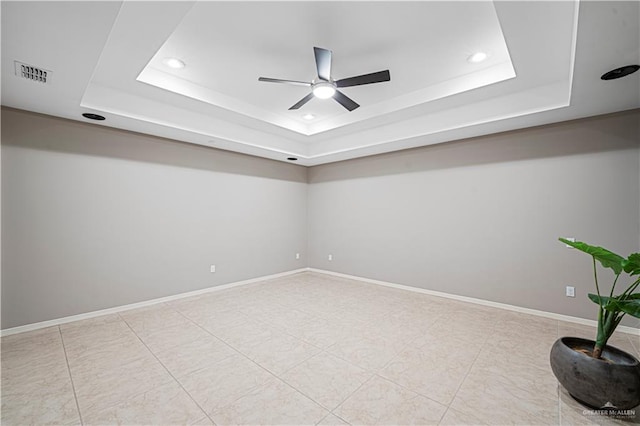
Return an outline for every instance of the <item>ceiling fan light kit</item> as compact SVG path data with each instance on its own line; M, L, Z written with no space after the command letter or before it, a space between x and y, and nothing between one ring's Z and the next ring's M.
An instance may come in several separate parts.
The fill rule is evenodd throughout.
M315 83L313 85L312 94L313 92L314 96L320 99L327 99L333 97L336 91L336 89L332 83L328 82L321 82Z
M311 92L295 104L288 109L291 110L297 110L315 97L322 99L332 98L342 105L347 111L352 111L360 106L357 103L337 89L339 88L370 84L390 81L390 72L387 70L336 80L331 79L332 51L324 48L314 47L314 53L318 79L311 82L305 82L293 80L287 80L264 77L259 77L258 81L303 86L311 88Z

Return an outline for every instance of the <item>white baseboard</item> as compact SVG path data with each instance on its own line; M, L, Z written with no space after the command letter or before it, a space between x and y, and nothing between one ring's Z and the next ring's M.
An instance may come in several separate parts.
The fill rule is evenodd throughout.
M533 309L475 298L468 297L383 281L313 268L301 268L294 270L250 279L175 295L150 300L71 316L0 330L0 337L39 329L85 319L116 313L157 304L245 285L267 280L291 275L302 272L313 272L340 277L383 286L440 297L491 307L548 318L579 324L597 327L597 321ZM616 330L625 333L640 336L640 328L624 326L618 326Z
M313 268L307 268L308 271L340 277L393 288L456 300L481 305L522 313L573 323L597 327L597 321L587 319L538 310L481 299L457 295L410 286L398 284L372 279L355 276L341 273ZM625 333L640 336L640 328L636 328L627 326L618 326L615 330Z
M306 272L308 268L299 269L250 279L207 288L179 294L136 303L124 305L76 315L19 326L6 329L0 331L0 336L5 336L35 330L67 323L130 310L185 298L209 293L271 279L287 276L302 272Z

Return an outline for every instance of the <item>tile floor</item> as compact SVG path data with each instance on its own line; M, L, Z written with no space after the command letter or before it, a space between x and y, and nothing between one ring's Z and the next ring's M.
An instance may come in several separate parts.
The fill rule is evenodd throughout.
M179 424L200 425L223 424L308 424L331 425L356 424L488 424L630 424L622 421L590 416L560 388L550 370L548 356L551 345L561 335L592 337L595 333L588 327L324 275L307 272L167 303L2 338L2 425L50 424ZM619 332L610 343L640 357L640 338Z

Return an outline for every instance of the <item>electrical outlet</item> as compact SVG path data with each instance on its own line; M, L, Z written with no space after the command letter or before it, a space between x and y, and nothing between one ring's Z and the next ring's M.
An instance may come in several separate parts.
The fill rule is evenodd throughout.
M300 259L300 254L298 253L295 254L295 259Z
M215 265L211 265L210 267L210 271L211 273L215 273L216 271L216 267Z
M571 286L566 286L566 296L569 297L575 297L575 287Z
M332 261L332 257L333 258L332 254L329 254L328 256L328 260L331 261Z

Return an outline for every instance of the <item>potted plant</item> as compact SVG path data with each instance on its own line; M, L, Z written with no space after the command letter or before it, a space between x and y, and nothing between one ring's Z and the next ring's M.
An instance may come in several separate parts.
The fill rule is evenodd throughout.
M586 243L559 238L561 242L590 255L592 259L596 293L588 294L589 299L598 305L597 333L595 341L572 337L562 337L555 342L552 348L550 358L551 366L555 376L574 398L583 404L593 408L614 408L625 410L633 408L640 404L640 363L634 356L606 344L626 313L640 319L640 253L634 253L625 258L602 247L592 246ZM604 293L598 278L596 262L613 272L613 280L608 292ZM616 294L616 285L620 285L623 280L630 281L623 292Z

